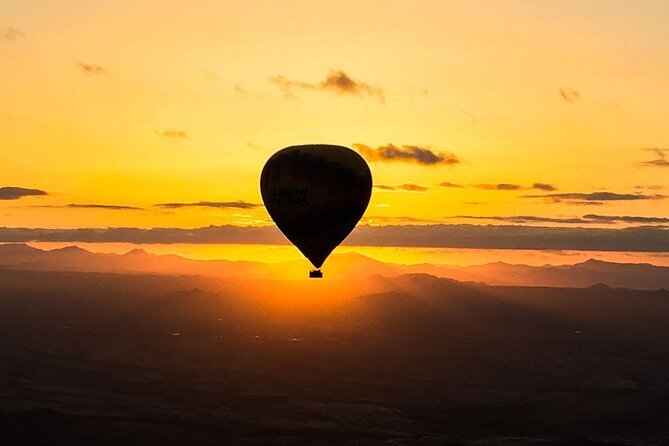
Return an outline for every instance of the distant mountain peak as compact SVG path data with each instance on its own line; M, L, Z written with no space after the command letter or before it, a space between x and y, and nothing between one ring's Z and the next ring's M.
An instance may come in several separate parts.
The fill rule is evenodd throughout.
M600 265L609 265L614 264L616 263L604 261L592 258L589 259L581 263L580 265L589 265L593 266Z
M126 253L122 255L126 256L152 256L152 254L141 248L136 248L129 251Z
M73 253L90 253L90 252L86 250L75 245L72 245L52 250L52 252Z
M37 248L36 248L24 243L9 243L5 244L0 244L0 253L11 254L20 254L29 253L46 252L42 250Z

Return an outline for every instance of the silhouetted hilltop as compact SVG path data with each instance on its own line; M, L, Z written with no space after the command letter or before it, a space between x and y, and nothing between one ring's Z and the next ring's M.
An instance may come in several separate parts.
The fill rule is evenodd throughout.
M402 265L383 262L355 253L330 256L324 268L327 280L345 280L366 279L375 275L393 277L405 274L426 274L471 282L483 282L492 285L568 287L586 287L601 283L613 287L625 287L635 289L669 289L669 268L647 264L611 263L592 259L579 264L556 266L549 265L541 266L514 265L501 262L463 267L443 266L426 264L412 265ZM304 279L310 266L304 261L273 263L219 260L193 260L174 255L155 255L138 248L122 255L92 253L76 247L70 247L48 251L36 249L24 244L0 244L0 268L51 271L77 271L200 275L219 278L290 279Z

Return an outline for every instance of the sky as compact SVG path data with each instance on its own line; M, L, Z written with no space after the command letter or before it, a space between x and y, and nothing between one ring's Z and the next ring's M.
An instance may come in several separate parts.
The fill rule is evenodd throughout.
M0 2L0 223L2 241L21 241L7 235L12 228L70 230L76 240L81 228L172 228L197 233L197 228L231 225L244 227L271 225L259 193L259 174L265 162L275 151L293 144L328 143L352 147L368 159L376 187L362 224L389 227L381 245L402 237L424 238L431 247L450 235L425 236L425 225L472 225L482 241L508 235L507 225L540 227L553 237L555 228L591 229L589 237L612 240L605 248L645 250L659 240L657 251L665 251L669 218L669 137L668 122L669 4L665 1L357 1L328 2L95 0L26 0ZM620 242L636 226L655 226L641 229L638 247ZM217 242L235 242L234 236Z

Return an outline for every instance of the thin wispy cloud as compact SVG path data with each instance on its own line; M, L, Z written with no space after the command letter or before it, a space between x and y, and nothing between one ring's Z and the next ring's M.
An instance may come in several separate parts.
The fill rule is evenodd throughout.
M144 208L139 207L123 205L98 204L94 203L86 203L84 204L73 203L63 206L67 208L82 209L92 209L115 210L141 210Z
M566 101L572 103L577 101L581 99L581 93L578 91L568 87L564 87L559 89L560 96Z
M508 183L482 183L470 185L462 185L446 182L444 183L440 183L440 186L454 188L452 187L463 188L464 187L490 191L508 191L531 190L552 191L559 189L555 186L547 183L533 183L532 185L526 186L518 184Z
M515 224L536 223L548 223L571 224L588 224L592 222L583 218L573 217L553 217L531 216L517 215L519 216L487 216L465 215L456 215L458 216L446 217L448 218L457 219L474 220L497 221L506 222Z
M408 216L370 216L368 217L364 217L361 221L362 224L369 224L374 225L379 223L388 224L430 224L439 223L438 221L430 219L426 219L418 217Z
M461 112L469 121L471 125L476 125L477 123L477 116L469 111L461 107L457 106L454 107Z
M636 194L607 192L593 192L589 193L570 193L542 194L524 195L523 198L535 198L542 199L550 203L563 203L589 205L601 205L608 202L629 201L652 200L658 200L666 198L666 195L656 194L644 194L640 193Z
M464 186L462 185L450 182L443 182L439 184L440 187L451 188L464 188Z
M243 201L222 202L200 201L199 202L171 203L160 203L153 206L166 209L174 209L196 207L201 207L225 209L253 209L263 206L260 204L250 203Z
M524 189L524 187L520 185L514 184L502 183L497 184L477 184L472 187L483 190L511 191L520 190Z
M42 208L65 209L90 209L105 210L124 211L129 210L133 211L138 210L143 210L144 208L132 206L122 205L103 204L91 203L69 203L71 204L57 205L41 205L31 206L29 207Z
M645 148L644 151L649 151L655 154L656 158L652 160L641 162L641 166L660 167L669 167L669 160L667 160L667 153L669 153L669 149L657 148Z
M294 80L289 79L283 76L271 76L270 81L280 89L286 97L295 98L297 90L328 91L343 95L351 95L372 98L384 102L385 98L382 89L352 78L345 72L341 70L331 70L321 82L310 82Z
M87 75L93 76L98 75L102 75L107 74L107 70L100 66L86 63L79 62L77 65L82 72Z
M45 191L41 190L10 186L6 186L4 187L0 187L0 200L14 200L29 196L44 196L49 194Z
M414 163L424 165L456 165L461 163L461 159L451 152L442 151L442 152L435 151L429 148L412 145L397 146L389 144L375 148L372 148L363 144L353 144L353 147L367 160L371 162L381 161L382 162L401 162Z
M157 132L159 135L167 138L186 139L188 138L188 135L184 131L172 129L166 129L168 130L158 131Z
M13 27L8 27L3 30L0 30L0 39L12 42L17 40L22 39L27 37L25 33L21 30L17 28Z
M392 186L388 185L375 185L374 188L385 191L395 191L416 192L426 192L429 188L425 186L420 185L411 183L406 183L404 184Z
M237 83L238 84L235 84L233 88L235 92L239 93L240 95L244 95L244 96L248 94L248 91L244 88L243 88L241 84Z

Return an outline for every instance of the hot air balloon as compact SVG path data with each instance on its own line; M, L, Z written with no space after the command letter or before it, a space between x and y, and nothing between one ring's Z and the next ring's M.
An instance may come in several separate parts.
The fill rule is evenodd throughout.
M316 269L309 273L312 278L322 278L320 269L328 256L351 232L365 212L371 196L372 178L368 165L360 155L351 149L342 146L318 144L291 146L277 152L265 163L260 180L262 199L269 214L283 234L297 247Z

